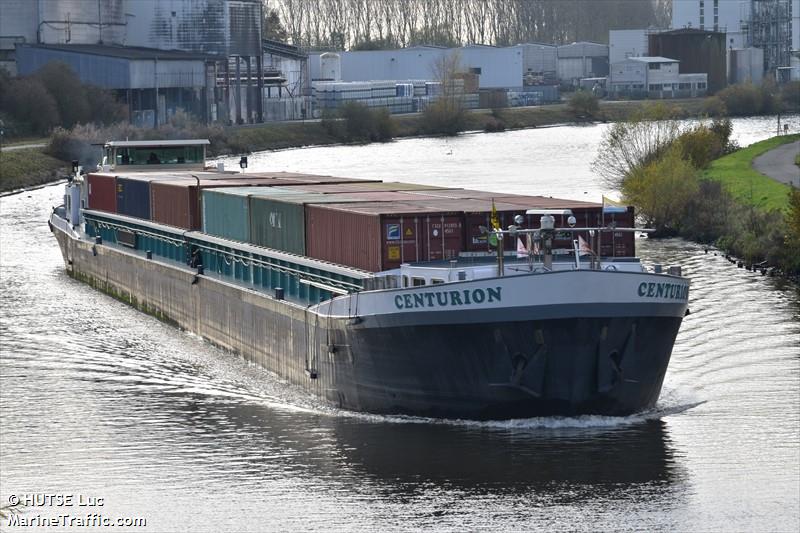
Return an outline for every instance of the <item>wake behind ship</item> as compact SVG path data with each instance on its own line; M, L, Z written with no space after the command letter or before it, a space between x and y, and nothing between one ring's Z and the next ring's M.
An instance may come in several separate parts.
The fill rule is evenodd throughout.
M652 407L657 401L678 330L687 308L689 283L677 267L647 271L635 257L633 209L549 198L292 173L236 173L204 168L206 141L108 142L105 161L96 172L75 175L66 188L64 205L54 209L50 222L70 275L159 318L193 332L264 367L297 386L340 407L364 412L478 419L581 414L624 415Z

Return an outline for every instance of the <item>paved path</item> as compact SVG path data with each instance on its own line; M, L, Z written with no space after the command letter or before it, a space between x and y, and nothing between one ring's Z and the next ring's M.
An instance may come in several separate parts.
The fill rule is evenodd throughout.
M796 187L800 187L800 167L794 163L795 157L800 151L800 140L794 142L779 146L757 157L753 161L753 168L763 174L783 183L794 185Z
M10 151L27 149L32 148L40 148L45 147L48 143L33 143L31 144L24 144L16 145L2 146L2 151Z

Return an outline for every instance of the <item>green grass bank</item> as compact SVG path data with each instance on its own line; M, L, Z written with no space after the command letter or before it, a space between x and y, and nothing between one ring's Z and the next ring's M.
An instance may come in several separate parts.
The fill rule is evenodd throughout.
M775 137L759 142L713 161L709 167L703 173L702 177L720 182L736 201L744 205L751 206L763 211L784 210L789 206L788 195L790 187L758 172L752 166L754 159L774 148L800 139L800 134L794 134Z
M17 150L3 150L0 154L0 192L4 192L39 185L60 179L69 172L69 164L44 153L42 148L28 148Z

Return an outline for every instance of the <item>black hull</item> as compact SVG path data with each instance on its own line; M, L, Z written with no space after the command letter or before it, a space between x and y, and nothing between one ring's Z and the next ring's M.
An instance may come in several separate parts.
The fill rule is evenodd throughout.
M358 321L322 317L301 306L208 276L198 276L192 269L172 263L157 262L112 246L95 245L53 228L70 275L163 320L190 331L261 366L313 394L343 408L362 412L476 419L500 419L583 414L626 415L652 407L657 400L681 320L675 317L580 318L420 326L371 327Z
M681 319L666 317L637 317L633 318L583 318L482 324L361 329L349 331L351 365L349 375L338 368L340 404L344 407L361 411L455 418L491 419L580 414L627 415L653 407L659 395Z

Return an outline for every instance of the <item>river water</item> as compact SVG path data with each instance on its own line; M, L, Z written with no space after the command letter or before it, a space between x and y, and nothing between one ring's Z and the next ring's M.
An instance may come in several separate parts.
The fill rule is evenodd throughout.
M266 372L187 333L169 327L67 277L58 248L45 223L52 205L60 203L61 185L0 198L0 506L17 497L28 503L20 517L145 518L144 531L385 530L512 530L797 531L800 526L800 294L796 287L735 268L720 256L681 240L639 241L640 254L648 263L681 264L692 281L691 314L684 320L657 410L625 418L591 417L475 422L356 415L325 407ZM309 171L598 200L604 188L588 168L604 126L562 127L446 139L412 139L380 145L299 149L252 156L250 168ZM770 135L776 122L767 118L735 120L735 135L743 145ZM31 494L73 495L72 506L38 501ZM30 529L0 520L2 531ZM66 531L99 529L74 526L54 529Z

